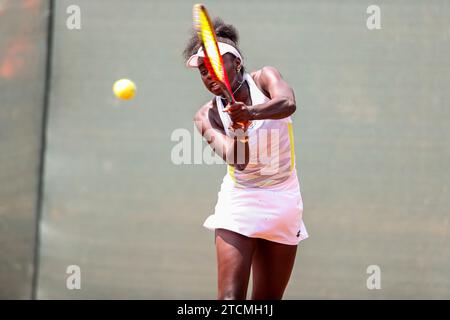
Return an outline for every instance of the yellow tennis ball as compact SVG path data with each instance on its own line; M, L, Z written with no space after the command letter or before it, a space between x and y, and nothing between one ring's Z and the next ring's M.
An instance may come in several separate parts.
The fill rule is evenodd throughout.
M113 86L113 91L114 93L119 99L128 100L133 98L136 92L136 86L133 81L132 81L128 79L121 79L117 81L116 81Z

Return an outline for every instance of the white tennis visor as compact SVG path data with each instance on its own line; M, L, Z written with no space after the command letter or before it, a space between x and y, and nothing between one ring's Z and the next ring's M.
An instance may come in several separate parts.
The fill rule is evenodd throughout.
M231 53L232 54L236 57L240 58L242 66L243 64L243 60L241 56L236 48L226 43L220 42L218 42L219 51L222 56L227 53ZM202 59L205 55L202 47L200 47L196 54L192 55L187 61L186 66L190 68L197 68L198 66L198 58L202 57Z

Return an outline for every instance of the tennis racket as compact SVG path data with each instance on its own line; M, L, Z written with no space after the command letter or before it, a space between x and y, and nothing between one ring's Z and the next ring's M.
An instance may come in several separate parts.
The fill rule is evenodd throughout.
M216 35L207 10L203 4L195 4L193 7L193 24L201 43L204 53L204 63L212 79L218 84L229 104L235 103L235 101L228 78L227 73L224 67L223 60L218 47ZM248 127L249 122L244 123L237 123L244 128Z

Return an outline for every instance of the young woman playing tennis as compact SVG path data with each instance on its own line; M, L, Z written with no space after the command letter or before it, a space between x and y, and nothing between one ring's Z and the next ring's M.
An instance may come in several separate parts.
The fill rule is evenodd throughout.
M215 19L213 23L220 52L236 102L231 105L227 104L220 87L212 79L204 64L204 55L197 35L193 34L184 51L187 67L198 68L204 85L214 95L213 99L200 108L194 118L197 127L214 151L226 161L228 169L221 186L214 214L207 218L203 226L215 231L215 237L218 267L218 299L246 299L251 269L253 273L253 286L252 299L281 299L290 278L295 259L298 243L308 237L302 218L303 206L296 169L291 115L296 111L294 92L275 68L266 66L249 74L245 71L242 57L238 48L238 33L232 25L226 24L220 19Z

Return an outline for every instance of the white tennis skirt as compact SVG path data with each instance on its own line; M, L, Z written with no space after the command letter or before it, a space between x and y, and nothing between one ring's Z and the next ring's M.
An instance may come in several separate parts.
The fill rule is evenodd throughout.
M219 192L214 214L209 216L204 223L204 227L211 230L220 229L226 229L253 238L260 238L279 243L290 245L296 245L302 240L308 238L308 234L302 219L303 209L303 204L299 185L296 170L293 170L292 175L285 181L275 186L268 188L248 188L236 187L234 182L228 173L224 178Z

